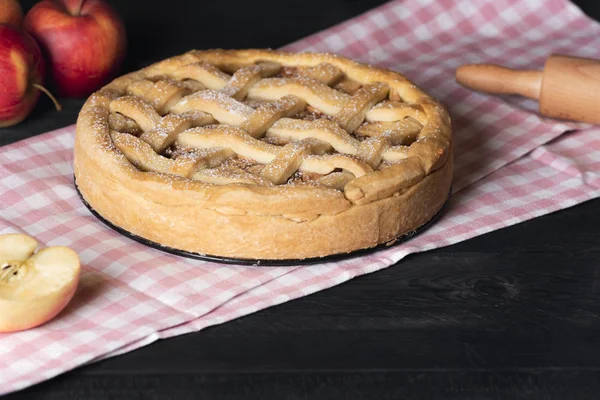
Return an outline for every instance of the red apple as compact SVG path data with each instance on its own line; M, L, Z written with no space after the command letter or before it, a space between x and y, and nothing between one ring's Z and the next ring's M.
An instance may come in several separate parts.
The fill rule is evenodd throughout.
M21 122L30 112L34 107L40 95L40 90L47 91L42 87L45 71L45 64L39 47L30 35L18 28L7 25L0 25L0 127L5 127Z
M23 18L22 10L20 5L17 0L0 0L0 24L9 24L15 26L20 26L22 22Z
M114 10L102 0L45 0L36 4L26 15L24 25L26 29L39 41L49 58L50 72L59 93L71 97L84 97L97 90L113 78L120 66L125 53L126 38L124 25Z

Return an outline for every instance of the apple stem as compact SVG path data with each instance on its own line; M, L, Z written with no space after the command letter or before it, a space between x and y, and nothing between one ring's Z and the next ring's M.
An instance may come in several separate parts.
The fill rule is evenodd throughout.
M85 0L80 0L79 3L77 11L75 15L79 16L80 14L81 16L81 11L83 7L83 4Z
M58 101L52 94L50 91L43 86L36 83L35 83L31 85L39 90L43 92L51 99L54 104L57 111L61 111L62 107Z

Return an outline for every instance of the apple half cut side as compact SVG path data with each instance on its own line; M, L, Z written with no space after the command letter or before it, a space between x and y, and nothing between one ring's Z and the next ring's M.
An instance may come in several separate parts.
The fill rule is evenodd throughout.
M61 246L45 248L35 253L38 243L34 238L23 234L0 235L0 333L21 331L42 325L50 320L63 310L72 298L77 288L81 269L79 257L73 250Z

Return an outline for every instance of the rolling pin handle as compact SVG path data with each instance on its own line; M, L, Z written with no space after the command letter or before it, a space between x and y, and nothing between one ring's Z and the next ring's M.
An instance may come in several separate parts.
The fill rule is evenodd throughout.
M456 70L456 80L462 85L478 91L499 94L519 94L534 99L539 99L542 82L542 71L521 71L490 64L472 64L470 65L463 65Z

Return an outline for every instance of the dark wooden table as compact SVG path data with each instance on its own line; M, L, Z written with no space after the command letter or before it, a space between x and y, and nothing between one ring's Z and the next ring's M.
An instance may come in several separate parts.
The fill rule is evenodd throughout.
M350 281L340 286L196 333L162 341L125 355L87 366L5 398L54 399L343 399L401 399L405 398L496 399L518 398L563 399L598 399L600 393L600 200L593 201L446 248L410 256L394 267ZM277 47L351 17L383 1L221 1L113 1L129 28L130 48L124 71L134 70L145 64L192 48L225 47ZM0 145L74 123L82 101L61 99L65 109L61 114L52 110L50 102L44 99L30 118L18 126L0 130ZM596 0L578 0L578 4L591 16L600 19L600 8ZM33 1L23 1L26 10Z

